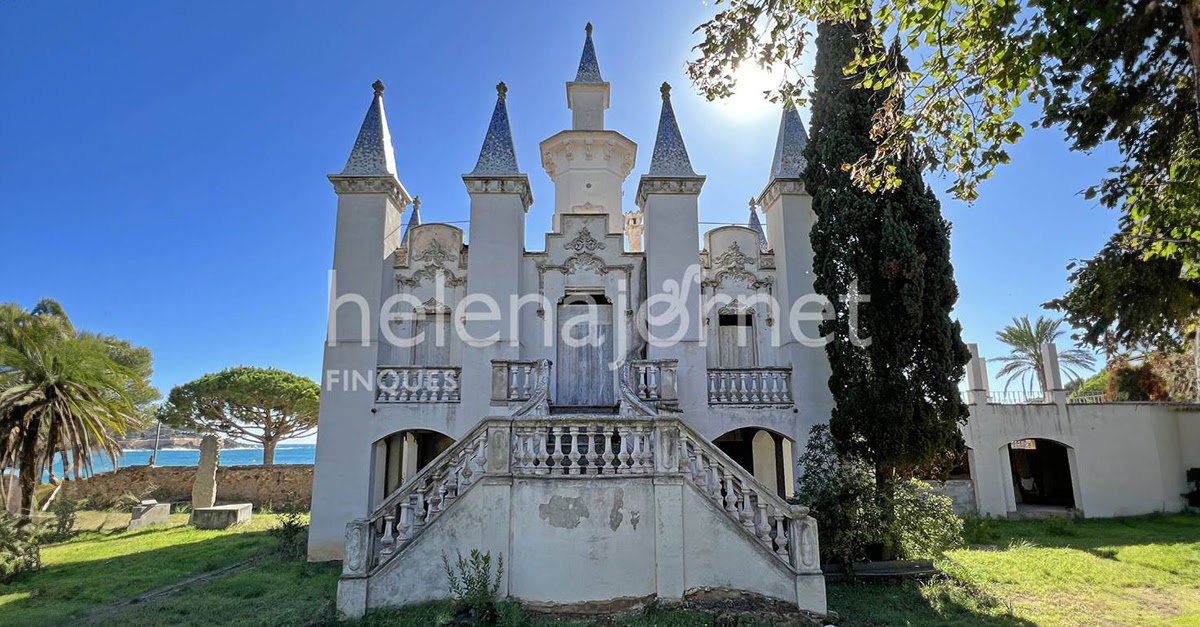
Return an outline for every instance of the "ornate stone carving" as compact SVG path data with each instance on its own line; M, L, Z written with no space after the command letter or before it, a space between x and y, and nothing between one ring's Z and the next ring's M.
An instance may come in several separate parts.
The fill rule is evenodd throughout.
M330 175L329 178L337 194L387 194L399 207L405 207L412 201L407 192L397 179L389 177L374 177Z
M763 192L758 199L758 206L767 211L774 202L782 195L807 195L803 181L798 179L774 179Z
M517 417L533 415L549 416L549 397L551 360L542 359L537 361L536 375L533 392L528 400L513 412L513 417Z
M585 270L591 270L601 274L607 273L608 268L603 259L591 253L583 252L569 258L562 266L565 274L574 274L578 271Z
M365 519L355 519L347 523L345 534L345 557L343 565L343 575L365 575L368 569L367 556L367 541L369 522Z
M579 252L593 252L597 250L606 248L605 243L595 238L590 232L591 231L585 226L580 229L575 237L564 244L564 249Z
M699 194L705 181L705 177L667 178L653 178L645 176L640 181L637 194L637 203L642 206L649 194Z
M419 254L413 258L416 261L426 262L438 265L442 265L448 261L455 261L459 258L449 250L437 239L432 239L427 247Z
M397 282L398 286L412 287L418 287L426 280L434 280L440 275L444 277L445 284L449 287L458 287L466 285L466 277L459 277L445 268L439 265L428 265L408 276L397 276Z
M527 211L533 200L528 179L525 175L507 177L480 177L465 175L463 180L469 194L515 194L520 195Z
M755 274L746 269L746 266L754 263L755 259L742 252L737 242L733 242L727 250L714 258L712 262L713 267L718 269L710 278L702 282L703 286L717 288L727 280L737 282L741 282L750 287L757 289L772 286L774 277L765 277L761 279Z

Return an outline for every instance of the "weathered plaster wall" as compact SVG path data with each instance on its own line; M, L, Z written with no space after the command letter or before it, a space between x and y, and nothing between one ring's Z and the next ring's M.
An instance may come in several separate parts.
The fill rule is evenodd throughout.
M280 506L291 500L306 507L311 503L313 466L305 464L265 466L224 466L217 469L217 502L250 502L260 506L266 504ZM196 471L195 467L168 467L130 466L112 472L100 473L81 481L67 480L64 489L70 498L111 500L126 494L142 495L150 486L157 486L153 496L161 501L179 502L190 501L192 486Z
M1007 446L1016 439L1037 438L1051 440L1067 446L1077 507L1087 517L1129 516L1161 511L1172 512L1182 510L1185 472L1200 450L1200 407L1154 403L1119 403L1075 405L1049 403L1015 405L971 404L971 418L962 433L971 451L971 468L980 514L1002 516L1016 509Z
M601 478L581 476L548 478L486 478L455 501L450 509L369 579L344 577L339 584L339 608L367 608L447 598L448 594L442 555L453 561L457 552L475 548L505 557L505 576L499 594L549 608L644 601L652 598L679 599L689 590L717 587L747 590L790 602L813 612L825 612L824 578L819 572L799 577L719 509L680 478L646 477Z

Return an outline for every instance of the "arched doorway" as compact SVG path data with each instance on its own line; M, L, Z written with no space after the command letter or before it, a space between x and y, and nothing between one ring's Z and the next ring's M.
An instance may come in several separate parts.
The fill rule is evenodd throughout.
M1015 509L1016 513L1035 513L1040 511L1051 513L1056 510L1071 510L1076 508L1075 478L1073 474L1072 453L1070 447L1049 439L1031 438L1011 442L1006 445L1009 460Z
M418 429L398 431L375 442L373 448L372 503L381 503L393 492L405 484L430 462L454 443L454 439L435 431Z
M788 438L773 432L753 427L748 427L731 431L717 438L713 441L716 446L756 478L762 484L784 498L790 498L794 492L794 469L792 459L792 441Z

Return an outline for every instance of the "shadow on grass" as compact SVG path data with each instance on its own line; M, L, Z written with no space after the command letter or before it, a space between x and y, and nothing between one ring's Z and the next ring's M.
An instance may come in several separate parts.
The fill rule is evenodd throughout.
M85 554L77 561L45 566L41 571L23 577L10 585L0 585L0 609L5 627L64 624L72 617L102 604L132 598L187 577L211 571L247 560L261 553L275 543L267 531L222 534L204 539L111 557L97 557L89 560ZM120 535L120 539L135 539L139 534ZM116 537L84 542L89 543L112 541Z
M868 584L832 584L827 588L829 607L838 613L837 625L856 627L879 627L897 625L913 627L941 626L966 627L1036 627L1036 623L1013 615L1012 610L990 595L958 584L948 579L938 579L924 583L909 581L897 584L876 583Z

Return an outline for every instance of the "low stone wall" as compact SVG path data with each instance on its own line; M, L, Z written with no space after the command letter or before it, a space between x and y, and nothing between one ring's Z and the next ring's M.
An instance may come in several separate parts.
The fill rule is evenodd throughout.
M290 501L307 506L311 503L313 466L308 464L279 464L271 466L250 465L238 466L222 466L217 469L217 503L250 502L257 506L270 505L278 507ZM126 494L143 495L169 502L190 502L196 467L167 467L131 466L93 476L79 481L67 480L64 492L72 499L89 499L99 502L110 502Z

